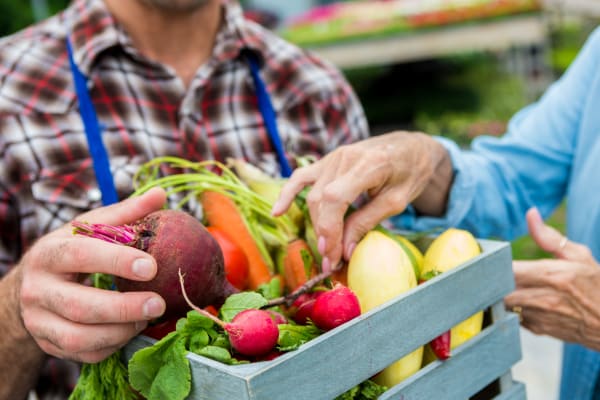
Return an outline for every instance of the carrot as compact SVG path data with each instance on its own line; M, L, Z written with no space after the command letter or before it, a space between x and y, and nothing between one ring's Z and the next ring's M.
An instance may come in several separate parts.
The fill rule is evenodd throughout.
M236 242L242 249L248 258L249 266L248 286L250 290L255 290L262 284L269 282L271 278L271 273L269 265L262 255L261 251L248 226L246 219L240 211L233 200L223 193L212 191L204 191L201 195L201 203L206 221L209 226L214 226L236 240Z
M304 251L312 257L312 254L310 248L304 239L295 239L288 243L286 247L283 263L284 278L288 291L293 291L302 285L311 277L317 274L316 266L313 261L309 275L305 267L305 260L303 256Z
M346 263L345 262L341 269L338 270L334 272L333 273L331 277L332 281L339 283L345 286L348 286L347 280L348 264Z

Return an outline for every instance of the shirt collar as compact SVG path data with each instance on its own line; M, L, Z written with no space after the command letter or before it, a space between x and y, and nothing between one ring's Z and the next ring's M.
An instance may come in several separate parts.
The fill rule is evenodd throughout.
M131 53L135 56L139 56L131 42L130 38L116 22L104 4L103 0L75 0L65 12L65 20L73 50L74 59L78 67L84 75L88 76L98 56L107 49L118 46ZM223 62L237 58L243 49L250 49L260 54L264 52L264 47L254 32L247 30L241 6L235 0L223 0L224 22L217 36L216 43L210 62Z

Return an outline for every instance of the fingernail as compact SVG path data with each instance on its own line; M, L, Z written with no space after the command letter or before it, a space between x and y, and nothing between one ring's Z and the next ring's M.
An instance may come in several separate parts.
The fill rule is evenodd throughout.
M152 297L145 302L143 306L143 313L146 318L155 318L160 316L164 313L165 307L164 303L160 298Z
M326 241L325 237L321 236L318 239L318 243L317 247L320 254L324 254L326 249Z
M346 253L346 259L348 259L349 260L356 246L356 244L354 241L347 246Z
M328 257L323 257L321 267L323 272L329 272L331 269L331 263Z
M132 268L132 272L138 277L144 279L149 279L153 277L155 273L155 267L153 262L145 258L140 259L136 259L133 263Z
M279 214L279 210L281 207L281 203L277 200L271 209L271 215L277 215Z
M146 321L136 321L135 324L135 328L137 332L140 332L147 328L148 322Z

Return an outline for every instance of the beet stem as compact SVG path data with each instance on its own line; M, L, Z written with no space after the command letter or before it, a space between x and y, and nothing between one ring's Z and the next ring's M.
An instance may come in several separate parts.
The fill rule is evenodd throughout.
M327 272L321 272L305 282L304 284L288 295L270 300L263 308L267 308L280 305L285 304L289 307L300 295L306 293L319 283L324 280L328 278L335 272L340 270L344 266L344 262L340 262L333 268Z
M127 225L115 226L104 224L90 224L77 221L72 221L73 233L89 237L103 240L115 244L130 245L136 240L136 232L131 226Z
M184 285L184 275L179 267L178 271L179 279L182 292L184 298L187 303L191 308L199 313L204 316L210 319L218 325L224 329L226 324L222 321L207 311L195 305L189 298L186 292Z

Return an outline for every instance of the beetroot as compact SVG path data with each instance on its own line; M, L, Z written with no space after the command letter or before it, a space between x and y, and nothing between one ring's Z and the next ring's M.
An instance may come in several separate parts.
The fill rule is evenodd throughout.
M179 269L186 276L185 289L190 299L200 307L222 304L226 297L238 291L226 280L223 255L217 242L198 219L183 211L175 210L159 210L130 225L120 226L112 226L101 224L86 224L78 222L73 223L76 233L134 247L153 255L157 263L157 274L151 281L135 281L115 276L115 283L119 291L153 291L162 296L166 303L166 310L163 318L184 315L190 308L183 297L178 274Z
M337 285L332 289L323 293L316 298L311 314L311 318L315 325L321 329L327 331L332 329L360 315L361 313L359 301L355 293L347 287L342 285Z

